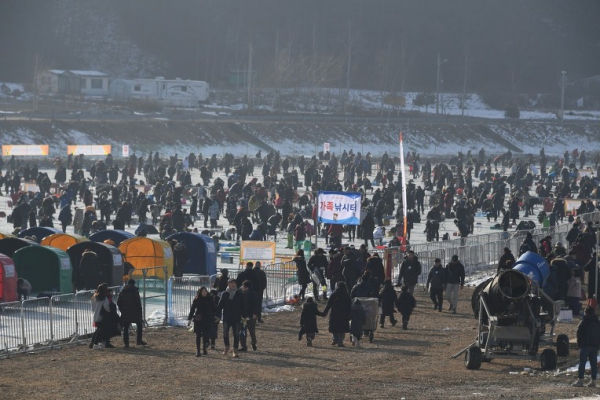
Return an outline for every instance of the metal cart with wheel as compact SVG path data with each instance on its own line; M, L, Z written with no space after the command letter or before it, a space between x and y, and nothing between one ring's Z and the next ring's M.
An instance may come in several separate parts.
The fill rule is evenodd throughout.
M374 333L377 327L379 318L379 302L378 298L372 297L357 297L360 301L365 312L365 322L363 326L363 331L365 336L368 337L370 343L372 343L374 338Z

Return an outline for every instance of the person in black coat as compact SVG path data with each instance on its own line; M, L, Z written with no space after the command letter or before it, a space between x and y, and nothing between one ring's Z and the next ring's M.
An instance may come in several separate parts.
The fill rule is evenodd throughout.
M362 276L360 282L353 287L350 295L353 300L356 297L378 297L378 284L374 283L371 278L371 271L365 271Z
M296 274L298 281L298 283L301 287L299 295L302 301L304 301L306 289L308 285L311 281L310 273L307 267L306 261L303 249L299 249L296 254L293 260L296 266ZM318 295L318 292L315 294Z
M299 334L298 339L302 340L303 335L306 334L307 346L312 346L312 342L315 338L315 334L319 332L317 324L317 316L325 316L325 314L319 310L317 305L314 301L312 297L308 297L303 305L300 319L300 323L301 329L299 330Z
M421 273L421 265L417 257L412 250L409 250L407 256L401 264L397 282L398 286L402 283L407 286L410 293L414 293L414 288L418 282L418 279Z
M101 264L96 253L88 249L83 252L78 271L79 271L79 278L77 288L82 289L90 290L102 283L103 277Z
M394 315L397 302L398 298L395 290L392 285L392 280L389 278L384 281L384 287L379 294L379 305L381 309L380 327L384 329L385 319L388 316L393 327L397 322Z
M360 341L363 335L364 329L363 331L364 324L366 320L366 314L362 305L362 304L357 297L351 307L350 316L351 324L350 331L353 341L353 345L358 348L360 347Z
M366 266L365 270L371 272L371 278L373 283L379 286L384 284L385 278L385 272L383 262L378 253L374 253L372 256L367 259Z
M224 268L220 270L221 274L217 276L214 283L213 282L213 288L217 289L218 294L223 292L227 289L229 278L230 280L228 269Z
M244 281L248 280L251 282L252 288L258 288L261 286L259 277L254 273L253 268L254 264L251 262L247 262L244 270L238 273L236 280L235 278L237 287L241 289Z
M577 331L577 342L580 352L578 372L578 380L571 386L579 387L583 386L583 380L585 371L585 367L588 359L591 365L591 382L586 386L591 387L596 387L597 371L597 358L599 346L599 340L598 335L600 335L598 331L600 323L593 307L586 307L584 316L578 326Z
M344 255L341 260L342 272L347 288L353 288L359 276L357 261L356 257L351 247L344 247Z
M329 298L327 305L324 311L325 316L331 309L331 313L329 316L329 332L332 333L333 339L331 345L334 346L344 347L343 342L345 338L345 333L350 332L349 320L352 303L352 301L348 293L348 290L344 282L338 282L334 291Z
M129 332L130 324L136 323L136 334L137 332L136 342L137 346L144 346L148 344L142 340L142 334L143 323L142 304L138 288L135 285L135 280L129 279L126 285L122 289L118 297L117 304L121 313L121 322L123 329L123 339L125 348L129 348Z
M254 274L258 279L259 285L255 290L258 297L258 301L261 306L259 310L257 323L263 323L262 316L262 306L264 297L264 293L266 289L267 285L267 277L265 272L261 268L261 262L257 261L252 269Z
M402 316L402 329L406 330L411 315L413 310L416 306L416 301L413 295L409 292L408 288L405 284L401 289L401 293L398 299L397 307Z
M329 263L325 254L325 251L321 248L317 248L314 253L310 258L307 265L311 273L316 273L319 278L319 283L323 288L323 299L326 300L327 298L326 290L325 273L327 267ZM318 295L318 291L317 284L313 281L313 293L317 301L319 300Z
M245 305L242 292L237 287L236 282L233 278L228 281L228 287L221 296L217 309L217 316L222 314L223 326L223 337L225 348L222 355L227 355L230 349L229 330L233 329L234 344L232 356L238 358L239 337L240 327L242 317L245 313Z
M434 261L434 266L430 269L427 280L426 285L426 290L430 290L430 297L434 305L434 310L442 311L443 301L443 292L446 286L447 281L446 276L446 270L442 266L441 259L437 258Z
M203 342L202 353L206 355L210 340L212 328L215 322L216 308L213 297L208 291L206 287L201 287L198 291L191 305L190 311L188 315L188 326L190 325L193 319L194 325L194 332L196 335L196 357L201 357L200 347L201 337Z
M515 258L511 251L508 247L504 247L504 252L500 258L498 263L497 272L499 272L506 269L511 269L515 262ZM507 268L507 261L511 261L510 267Z
M246 329L247 333L245 335L241 335L240 339L241 343L240 351L247 351L247 335L250 334L253 352L257 350L256 327L256 322L262 306L259 302L258 296L253 289L250 280L245 280L242 285L241 290L243 294L244 304L244 311L242 317L246 325Z

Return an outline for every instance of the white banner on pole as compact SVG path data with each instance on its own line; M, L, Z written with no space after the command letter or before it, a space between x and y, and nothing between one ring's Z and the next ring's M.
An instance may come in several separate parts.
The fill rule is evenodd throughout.
M326 153L330 151L330 143L324 143L324 148L323 146L324 152L325 153Z
M323 191L318 193L318 222L322 223L352 225L360 225L361 193L347 192L331 192Z
M122 145L122 157L129 157L129 145Z

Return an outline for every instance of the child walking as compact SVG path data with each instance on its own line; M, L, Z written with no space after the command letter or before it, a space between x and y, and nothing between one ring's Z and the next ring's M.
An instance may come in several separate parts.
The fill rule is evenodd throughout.
M409 320L413 310L416 306L416 301L414 297L408 290L408 286L404 285L401 289L401 293L398 299L398 303L397 307L400 312L402 316L402 329L406 330L408 325Z
M360 341L363 335L363 327L366 319L366 315L362 305L359 299L355 298L353 304L351 308L350 316L351 320L350 332L352 336L353 342L354 347L359 348L360 346Z
M303 305L300 320L300 325L301 327L299 331L298 340L302 340L303 335L306 335L307 346L311 347L316 333L318 333L317 320L317 316L325 317L325 314L319 310L317 305L314 301L312 297L308 297Z
M380 292L379 297L379 306L381 307L382 313L380 319L380 327L384 329L385 319L388 316L393 327L396 325L397 321L394 316L395 309L398 299L396 292L392 285L392 280L389 278L385 279L383 288Z

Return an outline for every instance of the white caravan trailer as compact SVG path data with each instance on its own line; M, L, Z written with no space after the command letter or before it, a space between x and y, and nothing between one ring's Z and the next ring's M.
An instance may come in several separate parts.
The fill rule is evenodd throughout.
M181 107L198 107L199 103L207 101L209 96L209 83L202 81L183 80L179 78L172 80L165 79L161 76L153 79L135 79L131 80L131 99L157 101L166 106Z

